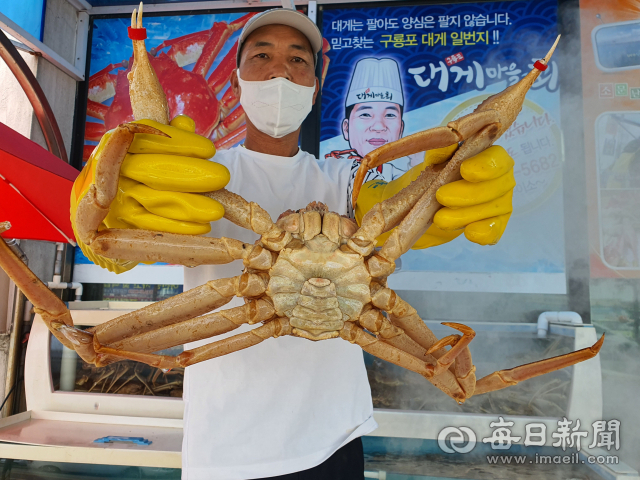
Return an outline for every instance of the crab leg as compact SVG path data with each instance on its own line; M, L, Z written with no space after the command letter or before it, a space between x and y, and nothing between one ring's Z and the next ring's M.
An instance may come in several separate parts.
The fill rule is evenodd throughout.
M592 346L566 354L535 362L516 367L508 370L501 370L493 373L477 381L475 392L476 395L502 389L516 384L524 380L549 373L595 357L602 347L605 334Z
M352 202L355 205L365 178L367 171L390 161L409 155L428 150L446 147L460 142L464 139L455 131L448 126L444 127L439 127L417 133L384 145L372 151L363 158L358 169L354 182L352 194Z
M360 327L351 322L346 322L340 333L340 337L350 342L358 345L367 352L377 357L399 366L418 373L428 379L434 376L435 366L385 342L372 335L368 334Z
M104 344L110 344L166 326L180 323L216 309L226 304L235 296L252 298L263 294L267 286L267 279L261 274L245 273L239 276L214 280L183 293L124 315L98 326L91 330L100 340Z
M448 369L455 374L457 382L465 393L465 398L470 398L474 393L476 385L475 367L473 364L471 354L468 347L469 341L458 347L457 354L453 362L453 366ZM436 342L431 348L427 350L426 354L433 354L437 351L448 345L454 347L460 342L460 335L450 335ZM475 332L467 326L453 323L443 323L444 325L453 326L462 326L472 334L471 340L475 336ZM450 363L445 357L451 351L438 355L439 359L443 364ZM446 360L442 360L444 356Z
M361 228L356 232L349 246L366 255L374 248L376 237L394 227L401 218L400 225L385 242L386 252L395 247L393 254L379 255L384 259L390 260L392 255L397 255L393 261L408 250L429 226L424 226L424 231L419 232L425 221L429 221L440 207L435 198L435 193L440 186L461 178L459 171L461 162L489 147L497 138L498 124L493 123L482 129L459 148L451 160L444 166L425 169L418 179L407 188L392 197L367 213L363 219ZM448 127L441 127L456 135L461 140L465 139L464 134L479 124L497 119L497 111L474 113L455 122L451 122ZM372 156L374 166L381 157L394 158L392 150L386 150L377 155ZM425 144L416 139L415 152L422 151ZM415 135L424 135L424 139L430 139L430 130ZM384 276L377 272L371 276ZM401 148L400 152L409 151ZM356 192L354 183L354 199ZM429 212L424 210L430 208Z
M221 239L126 229L98 230L109 211L109 207L116 196L121 165L136 133L144 133L168 136L162 132L152 127L141 124L128 123L117 127L110 135L105 145L103 154L95 167L95 182L79 202L76 214L77 235L80 240L91 247L94 252L105 257L141 262L154 261L162 261L192 266L204 264L214 264L229 263L236 259L242 259L256 269L268 269L271 265L271 254L254 245L246 245L234 239Z
M390 316L392 323L400 328L414 341L422 347L425 351L431 348L438 340L434 333L429 329L412 306L397 295L394 291L374 282L371 287L372 304L376 307L388 313ZM443 352L434 351L437 358L439 358Z
M254 300L243 306L194 318L188 317L184 320L177 322L172 318L168 318L164 323L157 322L153 325L134 325L137 329L128 328L136 334L129 337L120 339L109 344L109 348L128 351L148 353L225 333L234 329L245 323L253 324L273 318L275 312L271 303L264 300ZM107 339L114 337L113 332L108 331L103 335L96 331L84 331L65 326L61 328L61 332L74 344L76 352L86 361L100 367L120 360L124 357L99 350L99 346ZM127 326L131 327L131 313L123 319L129 321ZM222 304L227 303L231 297L224 297ZM264 291L264 284L258 290Z
M261 235L260 242L271 250L279 251L291 241L291 234L283 230L274 223L269 215L264 209L254 202L247 202L244 198L225 189L214 191L203 194L209 197L220 202L225 209L224 218L239 226Z
M93 101L89 99L87 102L87 115L104 121L107 113L109 109L109 107L100 103Z
M246 136L246 129L247 131L246 123L224 137L214 142L216 150L228 149L232 147L243 140Z
M225 91L220 101L220 107L221 117L223 118L238 104L239 100L235 95L231 86Z
M269 338L291 334L291 328L287 318L276 318L261 326L250 331L217 341L192 350L188 350L175 357L154 354L124 351L101 345L96 341L95 348L101 354L108 355L141 362L157 368L169 369L177 367L186 367L207 360L225 355L256 345Z
M140 262L164 262L189 266L196 266L206 264L225 264L237 260L243 260L244 265L250 268L262 270L268 270L273 262L272 253L258 245L246 244L234 239L226 238L216 238L128 229L110 229L98 233L95 240L91 244L92 251L103 257Z
M237 31L241 29L245 26L249 19L256 15L259 12L250 12L235 20L228 25L232 28L233 32Z
M434 365L439 365L438 359L427 352L428 351L413 340L401 329L388 319L384 317L380 311L376 309L370 309L359 317L358 324L372 333L384 342L421 360ZM444 370L432 377L427 379L435 386L451 397L459 401L463 401L467 397L465 388L460 386L453 372L445 368Z
M227 83L233 71L236 67L236 56L238 48L238 43L236 42L209 77L207 82L213 93L217 95Z
M149 53L153 56L157 56L160 51L167 47L170 47L167 54L180 67L196 62L202 52L204 45L211 36L211 29L207 29L171 39L165 40L156 47L152 48Z
M116 91L117 75L109 73L113 70L120 68L128 68L129 60L123 60L122 62L109 65L93 75L89 78L88 93L88 98L93 101L100 103L105 101L110 98L114 97Z
M117 80L117 74L104 73L98 77L92 77L89 82L88 97L90 100L101 103L115 96Z
M475 337L475 331L469 327L465 325L452 322L443 322L442 324L456 329L462 332L463 336L457 335L451 335L444 338L435 343L431 348L427 350L427 354L433 353L447 346L452 347L437 359L436 374L440 374L451 366L459 355L464 351L468 351L468 345Z
M415 181L411 182L408 186L401 190L394 196L375 205L364 215L361 226L350 245L353 249L363 254L368 254L373 243L373 239L397 226L400 222L428 189L441 171L444 165L434 165L423 170Z
M92 75L89 80L89 90L92 86L92 81L98 78L103 75L108 74L114 69L123 68L128 68L128 60L123 60L122 62L110 64Z
M209 70L213 62L230 36L233 32L233 29L229 27L229 25L223 22L216 22L211 29L211 34L209 38L202 49L202 53L198 59L192 71L197 74L204 76Z
M73 344L69 341L58 330L61 325L73 326L73 321L69 312L64 303L50 290L39 279L13 252L2 239L0 243L0 266L34 306L36 311L42 318L49 329L60 342L68 348L73 349ZM0 222L0 234L10 228L9 222Z
M135 352L150 353L191 342L197 341L229 332L244 324L253 324L263 322L272 319L275 315L275 310L270 302L261 299L252 301L241 306L186 320L130 337L108 345L111 348ZM104 343L101 337L95 336L100 343Z
M246 116L245 112L241 105L240 105L220 123L216 130L218 136L220 140L227 135L232 131L238 128L241 124L245 122Z
M422 359L426 355L434 363L439 365L440 374L430 380L434 385L444 391L457 400L470 397L473 393L475 382L475 368L472 362L470 353L465 343L456 354L452 371L455 375L455 379L449 378L445 369L451 365L451 354L442 348L446 345L451 345L455 336L447 337L440 341L420 318L415 309L401 298L392 290L373 283L371 290L372 304L388 314L391 324L403 331L406 336L421 349L419 354L414 347L411 351L406 347L407 341L403 339L403 344L393 342L385 337L385 341ZM461 389L466 393L464 395L457 392ZM364 327L371 331L368 327Z
M90 141L99 141L105 133L106 129L104 123L92 122L85 122L85 128L84 139Z
M413 245L424 233L432 223L434 215L441 206L436 199L436 192L443 185L460 179L460 164L465 160L481 152L487 148L496 140L499 129L499 124L492 124L482 129L479 133L464 143L445 167L436 180L432 182L428 189L413 207L409 213L392 232L380 251L368 260L368 267L372 277L386 277L395 270L395 260L410 249Z

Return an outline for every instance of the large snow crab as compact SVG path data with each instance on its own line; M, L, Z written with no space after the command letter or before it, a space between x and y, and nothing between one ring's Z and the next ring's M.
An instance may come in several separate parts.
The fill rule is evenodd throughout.
M442 127L422 132L381 147L363 159L353 192L355 204L366 170L408 154L460 144L448 163L426 169L410 186L377 205L364 216L361 227L315 202L297 211L284 212L275 223L260 206L224 189L205 194L223 204L226 219L261 236L257 244L247 244L231 238L212 238L134 230L99 229L116 194L121 163L136 133L165 134L154 128L140 124L121 124L111 135L95 169L100 179L78 205L76 216L78 238L100 256L138 262L161 261L185 265L222 264L242 259L245 269L240 276L216 280L88 330L75 329L67 307L0 241L0 264L30 300L51 331L64 345L75 350L87 362L100 367L126 358L164 369L188 366L247 348L277 336L291 335L315 341L350 341L373 355L422 375L459 403L474 395L493 391L594 357L602 347L603 337L592 347L507 370L497 371L477 381L468 346L476 334L470 327L455 323L445 323L460 332L438 340L408 303L387 286L386 279L395 270L395 262L427 229L439 207L434 194L441 185L459 179L461 162L491 146L511 125L521 110L525 94L548 62L555 47L519 83L484 101L474 112ZM146 50L132 75L131 99L136 117L167 121L166 99L153 114L153 90L162 91L150 68L145 67ZM175 357L155 353L164 349L230 332L245 324L262 324L254 329L182 353ZM235 296L245 297L245 306L209 313L227 303ZM394 229L381 250L374 249L377 236ZM144 95L135 98L141 91L134 82L144 82Z

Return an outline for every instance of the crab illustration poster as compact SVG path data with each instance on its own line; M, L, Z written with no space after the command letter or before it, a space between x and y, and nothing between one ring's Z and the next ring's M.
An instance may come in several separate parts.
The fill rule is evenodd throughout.
M521 1L363 8L324 8L322 19L324 68L321 113L320 157L334 156L348 162L357 162L370 151L386 143L429 128L445 125L451 120L471 112L481 101L515 83L528 73L536 60L544 56L557 37L557 0L542 0L534 2ZM503 146L515 160L516 186L513 199L514 211L505 233L496 247L482 247L467 241L463 235L448 244L428 249L411 251L403 256L401 267L389 280L391 288L410 290L539 293L566 294L563 219L562 169L563 156L560 120L559 65L553 58L549 67L535 83L517 120L497 143ZM398 159L382 167L379 173L387 180L392 180L424 159L423 153Z
M589 220L590 265L592 278L640 278L640 154L640 3L636 0L580 0L582 48L583 101Z
M229 148L242 142L246 131L244 111L230 90L229 78L234 68L238 37L243 26L254 13L239 13L158 16L146 15L143 23L147 31L146 45L152 63L167 97L171 117L184 113L195 120L196 132L213 140L217 149ZM87 112L83 160L87 160L105 132L124 122L133 120L126 76L132 64L132 44L127 35L127 28L131 20L127 18L94 19L92 25ZM183 284L183 267L157 264L151 266L141 266L117 276L95 265L84 256L79 248L75 251L74 280L87 283L174 284Z

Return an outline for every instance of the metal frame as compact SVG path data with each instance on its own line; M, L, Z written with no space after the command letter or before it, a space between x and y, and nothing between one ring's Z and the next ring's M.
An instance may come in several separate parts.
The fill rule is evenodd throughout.
M567 288L568 310L577 312L587 324L591 323L590 286L590 257L587 207L588 201L586 185L585 149L583 123L575 118L583 118L583 104L582 75L560 74L561 124L565 146L571 146L564 151L564 172L571 174L563 177L564 230L565 248L565 264L567 279ZM558 0L558 17L559 33L563 35L563 48L559 49L559 63L568 72L582 72L581 59L579 0Z
M63 139L53 112L37 80L29 68L12 43L0 29L0 56L6 63L18 81L29 100L42 130L49 151L66 162L68 161Z
M225 0L221 1L211 1L172 3L144 4L145 12L163 12L161 13L205 10L234 9L254 8L258 7L273 8L282 6L281 0ZM94 7L84 0L69 0L67 1L79 11L85 11L92 15L128 14L130 15L133 5L121 5ZM323 0L316 2L319 4L333 4L340 5L355 2L352 0ZM309 4L311 0L293 0L297 6L305 6ZM388 0L369 0L372 2L390 1Z
M17 40L44 58L77 81L84 80L83 68L78 68L77 65L73 65L66 60L61 56L46 45L37 39L2 13L0 13L0 28L11 35ZM86 35L84 39L86 42Z

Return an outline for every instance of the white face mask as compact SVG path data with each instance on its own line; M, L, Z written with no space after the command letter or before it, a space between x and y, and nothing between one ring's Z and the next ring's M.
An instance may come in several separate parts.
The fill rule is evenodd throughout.
M260 131L274 138L280 138L297 130L311 110L315 88L302 86L280 77L264 81L245 81L241 79L238 71L238 79L241 90L240 102L249 119Z

